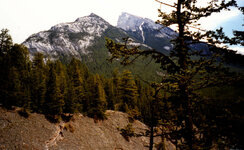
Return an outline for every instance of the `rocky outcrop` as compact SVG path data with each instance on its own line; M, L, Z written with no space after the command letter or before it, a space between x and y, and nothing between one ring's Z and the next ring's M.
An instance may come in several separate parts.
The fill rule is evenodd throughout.
M0 149L27 149L50 150L56 150L60 149L65 150L124 150L139 150L148 149L149 142L149 138L145 136L130 137L130 139L128 142L120 133L119 128L124 128L129 122L127 114L120 112L108 110L106 113L107 119L103 121L96 121L92 118L86 117L81 114L75 114L72 119L68 122L62 122L54 124L47 121L43 115L34 113L27 118L22 117L18 115L17 111L11 111L0 108ZM136 120L132 124L134 130L137 135L143 135L147 129L148 129L146 125L141 122ZM160 142L160 138L155 138L155 143Z

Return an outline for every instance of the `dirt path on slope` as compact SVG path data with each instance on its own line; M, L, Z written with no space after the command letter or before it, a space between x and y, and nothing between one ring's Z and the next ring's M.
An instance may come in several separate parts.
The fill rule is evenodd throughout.
M65 124L64 122L60 122L60 123L56 125L56 130L54 134L50 139L45 142L45 146L44 150L49 150L49 147L53 147L51 146L56 145L57 141L59 141L63 139L64 138L63 133L64 126Z

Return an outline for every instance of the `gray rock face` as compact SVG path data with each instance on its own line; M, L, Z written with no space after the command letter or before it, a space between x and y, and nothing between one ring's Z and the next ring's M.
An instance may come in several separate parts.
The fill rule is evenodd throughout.
M31 54L36 52L40 52L44 54L55 58L61 55L67 56L71 56L80 57L80 55L85 55L89 54L88 47L92 45L95 41L95 38L101 37L102 35L110 25L110 24L98 16L92 13L88 16L82 17L77 19L73 22L57 24L47 31L43 31L36 34L31 35L23 44L29 48Z
M158 30L159 32L154 36L159 37L163 37L172 38L176 36L178 34L171 29L167 27L163 27L162 25L157 24L153 21L147 18L144 18L140 17L124 12L119 16L119 18L117 23L117 27L119 27L127 31L131 31L136 32L141 31L143 38L143 30L142 32L143 27L146 28L147 28L153 31L154 30Z
M171 43L170 45L170 40L174 39L177 35L177 33L171 29L155 23L155 22L147 18L144 18L129 14L130 13L122 13L119 17L117 24L117 27L121 28L126 31L129 35L143 43L161 52L168 51L173 48L172 47Z
M69 58L74 57L81 59L85 57L89 59L94 61L92 54L94 53L94 50L102 50L105 52L99 52L109 54L103 50L105 50L105 37L108 37L121 43L121 38L130 37L135 41L134 44L151 49L151 48L155 49L164 53L168 53L172 48L170 40L176 37L178 34L171 29L167 27L162 27L161 25L155 24L152 20L132 15L127 13L123 13L119 18L117 27L114 27L106 21L97 15L92 13L88 16L78 18L74 22L62 23L56 25L50 28L49 30L40 32L32 35L25 41L22 43L29 49L31 56L35 53L38 52L42 53L52 59L58 59L69 60Z

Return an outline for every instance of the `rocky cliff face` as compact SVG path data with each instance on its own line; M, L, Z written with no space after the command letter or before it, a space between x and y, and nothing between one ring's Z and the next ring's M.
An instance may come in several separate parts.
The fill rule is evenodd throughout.
M147 18L144 18L129 14L124 12L120 15L117 23L117 27L124 29L128 34L136 39L142 43L143 43L159 51L168 53L167 52L172 49L172 45L170 44L170 40L174 39L177 35L178 34L171 29L155 23L155 22Z
M120 42L122 38L129 37L134 40L136 45L141 45L148 48L154 48L160 51L169 51L172 47L169 41L178 35L172 29L156 24L150 19L138 17L127 13L123 13L119 18L117 27L114 27L106 21L97 15L92 13L88 16L78 18L74 22L64 23L57 24L46 31L42 31L38 33L32 35L26 40L23 43L29 50L32 55L36 52L40 52L47 56L51 58L63 58L76 57L82 59L83 56L93 58L90 54L94 53L94 47L98 48L103 50L105 43L105 37L107 37Z
M43 31L36 34L31 35L23 44L28 47L31 54L36 52L40 52L55 58L60 56L72 56L80 58L82 55L86 55L90 53L89 46L93 45L96 41L95 40L96 38L100 38L102 35L111 25L107 22L98 16L94 14L89 14L91 15L79 18L73 22L67 23L63 23L53 26L49 31Z
M28 118L24 118L18 115L17 111L9 111L5 110L0 107L0 149L22 149L55 150L59 149L68 150L113 150L117 149L124 150L139 150L148 149L149 142L149 138L144 136L135 137L131 137L128 142L120 133L119 128L123 128L129 123L127 114L121 112L111 111L110 110L106 112L108 119L103 121L94 121L94 119L86 117L80 114L76 114L69 122L61 122L56 124L48 122L43 115L37 114L31 114ZM146 125L138 121L134 121L132 124L136 134L145 134L145 131L148 129ZM167 149L174 149L173 145L167 142ZM160 142L160 138L156 138L155 143Z

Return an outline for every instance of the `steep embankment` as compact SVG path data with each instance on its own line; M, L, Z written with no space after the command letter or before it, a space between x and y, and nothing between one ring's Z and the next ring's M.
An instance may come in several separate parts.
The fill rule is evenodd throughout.
M86 117L80 114L76 114L69 122L62 122L55 124L50 122L46 120L44 116L39 114L33 113L28 118L20 117L16 111L8 111L0 107L0 149L36 149L45 150L52 149L75 150L112 150L116 149L131 150L139 150L148 149L149 142L149 138L144 136L136 137L131 137L129 141L125 140L118 129L125 127L129 123L127 114L121 112L111 111L107 111L106 113L108 120L95 122L94 119ZM135 133L140 134L146 133L147 126L142 123L138 121L134 121L133 126ZM159 142L160 138L155 140Z

